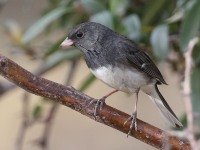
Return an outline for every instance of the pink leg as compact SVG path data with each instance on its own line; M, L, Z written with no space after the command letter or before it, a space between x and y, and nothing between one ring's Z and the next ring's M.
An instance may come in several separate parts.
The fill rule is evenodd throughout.
M113 94L119 91L117 90L115 90L111 92L99 99L98 98L97 102L95 106L94 113L95 118L97 115L97 110L99 106L100 109L100 111L105 103L106 98L107 98Z
M138 99L139 89L136 93L136 99L134 107L134 110L132 114L124 123L124 125L129 121L131 121L129 132L128 131L127 138L131 133L132 129L135 128L136 131L137 129L137 120L136 122L137 114L137 109Z

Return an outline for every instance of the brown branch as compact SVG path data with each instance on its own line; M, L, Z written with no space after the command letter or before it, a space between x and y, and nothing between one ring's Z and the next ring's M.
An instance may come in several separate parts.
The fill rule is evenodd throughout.
M184 55L185 57L185 72L184 74L185 76L183 88L184 99L186 111L187 118L188 124L188 132L187 136L189 141L190 141L192 149L194 150L197 149L197 144L195 139L194 124L194 117L192 109L191 91L191 83L190 79L192 68L192 55L193 49L197 42L198 42L198 38L194 38L189 42L187 50Z
M59 104L57 103L53 103L49 111L47 118L46 117L44 124L45 122L45 126L42 137L39 142L39 143L43 150L47 150L48 148L48 143L50 136L49 136L51 132L53 122L55 118L57 110L58 110L59 106ZM67 80L65 81L65 85L69 85L71 82L75 72L77 64L77 60L71 60L70 68L69 73L67 77Z
M53 65L49 66L43 63L42 63L38 69L34 71L34 74L39 76L44 74L53 68L60 64L60 63ZM16 84L8 83L0 83L0 96L2 96L4 94L17 87L17 86Z
M0 83L0 96L2 96L4 94L17 87L17 85L9 83ZM51 69L53 68L51 67L47 67L43 65L41 65L41 67L37 70L35 72L36 75L41 75L45 73Z
M5 57L0 55L0 74L4 77L26 90L37 95L45 97L69 107L92 119L95 119L93 113L94 115L94 109L95 103L91 103L91 105L89 105L91 101L96 100L76 90L70 86L64 86L40 77L34 75L24 69L12 61ZM157 128L138 119L137 118L137 123L138 127L137 131L133 130L130 135L156 148L161 149L168 147L172 150L182 149L187 150L192 150L188 140L179 138L174 136L170 136L169 133ZM122 132L127 134L129 130L130 122L128 122L125 126L124 123L130 116L127 114L118 110L107 105L104 105L103 109L97 111L98 118L96 117L97 121L104 124L116 129Z

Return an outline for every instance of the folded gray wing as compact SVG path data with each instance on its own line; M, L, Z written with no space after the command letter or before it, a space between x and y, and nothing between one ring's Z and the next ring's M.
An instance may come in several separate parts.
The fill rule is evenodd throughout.
M125 42L121 41L118 43L122 49L120 50L125 50L126 52L125 58L126 58L128 63L131 65L132 65L139 70L143 71L151 77L157 79L160 83L167 84L163 78L163 77L156 65L154 63L146 53L133 42L131 41L127 41L127 38Z

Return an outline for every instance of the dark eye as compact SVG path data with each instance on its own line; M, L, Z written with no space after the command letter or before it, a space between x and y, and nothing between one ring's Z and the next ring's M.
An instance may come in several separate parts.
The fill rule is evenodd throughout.
M83 32L77 32L76 35L77 38L82 38L83 36Z

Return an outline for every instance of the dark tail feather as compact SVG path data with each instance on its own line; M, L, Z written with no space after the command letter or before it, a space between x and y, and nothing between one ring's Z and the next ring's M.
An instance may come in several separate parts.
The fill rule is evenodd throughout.
M168 104L164 98L161 94L156 84L155 85L155 92L151 93L151 95L149 95L151 99L155 102L159 110L164 117L165 118L175 127L183 127L182 123L179 121L177 117Z

